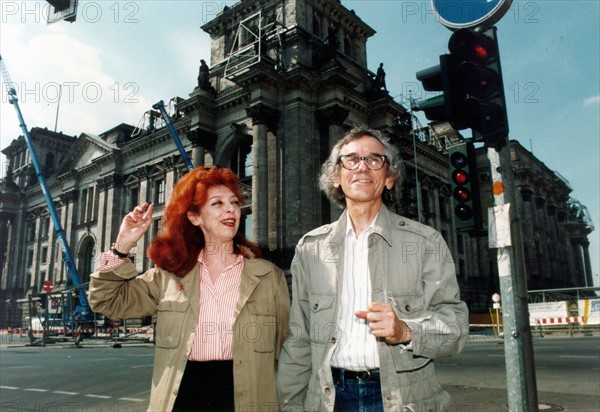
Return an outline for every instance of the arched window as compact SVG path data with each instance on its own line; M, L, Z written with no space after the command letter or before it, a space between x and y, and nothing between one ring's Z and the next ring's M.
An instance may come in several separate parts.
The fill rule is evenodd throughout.
M94 269L93 265L95 258L95 240L90 236L86 236L82 241L80 249L78 270L81 278L82 283L87 283L90 279L90 275Z
M321 30L319 18L317 14L315 12L313 15L312 23L313 29L312 27L313 33L314 35L320 38L321 36Z

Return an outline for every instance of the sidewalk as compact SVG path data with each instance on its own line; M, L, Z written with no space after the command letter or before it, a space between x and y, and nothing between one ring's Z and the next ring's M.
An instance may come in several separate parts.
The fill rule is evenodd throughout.
M444 386L444 388L452 397L453 403L443 412L495 412L522 411L523 407L514 407L508 408L507 392L506 389L496 389L453 386ZM540 412L570 411L583 412L596 412L600 411L599 397L586 395L573 395L561 393L549 392L538 392L538 407Z

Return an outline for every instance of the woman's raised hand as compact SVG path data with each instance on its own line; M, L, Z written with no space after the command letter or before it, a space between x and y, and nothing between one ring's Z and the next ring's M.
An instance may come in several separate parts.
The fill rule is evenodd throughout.
M152 216L154 205L151 203L146 202L144 204L137 206L123 218L115 244L115 248L120 252L125 253L129 253L132 248L135 247L139 240L147 230L152 222Z

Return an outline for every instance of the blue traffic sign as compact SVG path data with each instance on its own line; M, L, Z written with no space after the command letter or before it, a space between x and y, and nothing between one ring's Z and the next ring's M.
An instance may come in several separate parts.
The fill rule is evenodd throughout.
M434 11L442 24L451 30L457 30L463 28L487 28L492 26L503 17L510 7L512 0L431 0Z

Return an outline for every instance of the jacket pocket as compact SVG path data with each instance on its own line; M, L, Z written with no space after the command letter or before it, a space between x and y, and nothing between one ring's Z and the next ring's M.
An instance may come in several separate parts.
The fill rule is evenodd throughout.
M250 315L250 322L245 325L241 325L243 339L247 342L253 343L255 352L269 353L274 351L275 341L277 326L277 319L274 304L270 302L254 301L248 301L248 308Z
M315 295L310 296L309 300L310 316L310 331L311 341L314 343L326 343L336 336L339 328L334 319L334 306L335 295Z
M419 317L422 313L424 308L424 304L422 296L414 296L398 295L393 297L393 302L396 308L400 314L402 319L409 319Z
M179 344L184 322L189 306L189 300L179 300L165 299L159 302L157 309L156 336L156 347L171 349L176 348Z

